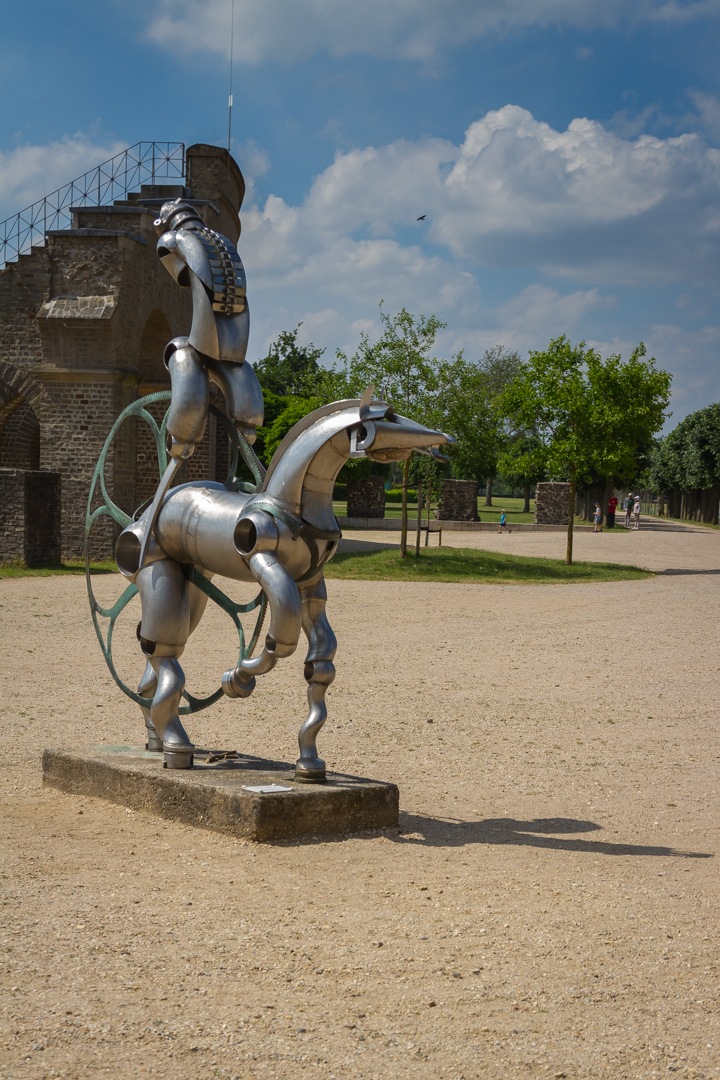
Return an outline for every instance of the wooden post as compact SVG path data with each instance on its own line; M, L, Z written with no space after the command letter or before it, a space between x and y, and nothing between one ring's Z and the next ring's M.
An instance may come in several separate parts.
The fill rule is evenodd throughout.
M405 558L407 553L408 505L409 462L407 458L404 463L403 473L402 494L402 511L400 552L401 558Z
M421 481L418 481L417 496L417 508L416 531L415 556L418 559L420 552L421 517L423 491Z
M427 514L426 518L425 547L429 546L430 518L432 497L432 489L431 482L429 479L427 486L426 496L427 498Z
M571 566L573 555L573 532L575 505L576 487L576 473L574 467L571 471L570 488L568 525L566 559L566 564Z

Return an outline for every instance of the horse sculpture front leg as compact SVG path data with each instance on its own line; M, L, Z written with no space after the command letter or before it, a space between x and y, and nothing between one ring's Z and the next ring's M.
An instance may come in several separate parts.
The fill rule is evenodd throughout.
M172 559L157 559L141 569L135 578L141 600L142 618L138 631L142 651L148 662L140 687L141 693L152 694L152 705L148 715L145 709L149 748L156 749L161 740L167 768L192 768L194 748L179 718L179 704L186 681L179 660L190 632L191 607L187 584L181 566ZM151 740L152 731L156 737Z
M136 690L141 697L152 700L157 687L157 676L148 658L147 660L145 670ZM162 752L163 748L162 738L158 734L151 720L151 708L140 706L144 718L147 735L146 747L147 751Z
M316 743L317 737L327 718L327 711L325 700L327 689L336 676L333 661L337 647L336 637L327 619L325 611L327 594L324 576L319 581L300 590L302 605L302 628L308 640L309 647L305 663L304 676L308 684L309 713L299 732L300 757L296 763L296 780L304 782L322 782L326 775L325 762L318 757Z

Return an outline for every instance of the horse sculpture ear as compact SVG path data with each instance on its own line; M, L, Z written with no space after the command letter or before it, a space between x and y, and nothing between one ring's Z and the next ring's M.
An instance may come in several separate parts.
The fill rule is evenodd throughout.
M371 384L365 389L360 402L359 413L361 420L367 412L374 393L375 387Z

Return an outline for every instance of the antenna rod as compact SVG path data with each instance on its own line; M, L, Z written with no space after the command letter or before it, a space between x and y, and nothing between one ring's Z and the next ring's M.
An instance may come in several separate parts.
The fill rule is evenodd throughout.
M227 168L227 179L229 182L230 164L231 129L233 98L233 62L234 40L234 4L235 0L231 0L231 31L230 64L229 94L228 105L228 119Z

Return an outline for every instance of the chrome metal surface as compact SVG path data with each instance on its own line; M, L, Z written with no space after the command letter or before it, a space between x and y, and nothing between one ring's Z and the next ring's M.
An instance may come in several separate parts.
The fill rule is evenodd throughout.
M249 331L249 316L246 295L246 279L243 265L237 250L229 239L204 225L197 212L190 204L178 199L164 204L155 225L158 230L164 229L158 240L158 256L179 285L192 290L193 314L189 344L205 357L240 364L244 363Z
M156 491L145 522L145 527L142 531L142 537L138 554L138 561L137 568L142 569L147 560L148 550L152 542L156 519L163 499L171 483L183 460L181 455L171 457ZM123 554L127 544L127 540L122 547Z
M213 482L195 482L171 489L163 497L155 522L155 540L148 548L148 563L139 570L137 557L153 508L123 531L117 545L119 569L138 585L142 609L140 645L157 679L149 720L162 743L168 767L190 767L193 747L179 720L178 708L185 681L178 660L204 609L205 593L198 604L186 567L260 584L270 606L270 621L261 653L254 660L247 656L222 676L222 688L227 697L246 698L252 694L257 678L270 672L279 659L289 656L296 650L301 629L309 642L305 663L309 711L300 731L296 779L307 782L322 782L326 766L317 753L317 736L327 718L326 693L334 678L337 642L326 616L326 591L322 566L334 553L340 532L332 511L333 480L350 455L351 439L359 455L447 444L450 438L397 415L384 403L339 402L317 410L297 426L296 437L280 445L260 491L252 496ZM150 690L152 681L146 670L145 684Z

